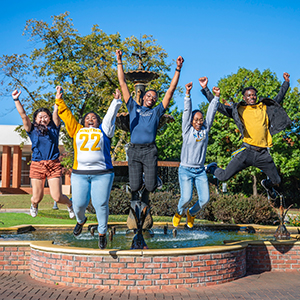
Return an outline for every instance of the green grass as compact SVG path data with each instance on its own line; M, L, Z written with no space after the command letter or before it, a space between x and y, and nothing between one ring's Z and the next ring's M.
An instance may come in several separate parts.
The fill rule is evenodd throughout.
M23 209L29 209L31 204L31 195L27 194L23 195L0 195L0 204L4 205L2 209L18 209L16 208ZM50 195L44 195L44 197L42 201L41 201L39 205L39 209L45 210L46 209L52 209L54 202ZM63 205L58 205L59 208L63 208L65 206Z
M0 227L1 228L23 225L51 225L55 224L60 225L76 224L76 219L70 219L67 210L51 210L39 210L38 214L36 218L32 218L29 214L23 213L0 213ZM126 222L127 218L127 215L109 215L108 222ZM172 217L158 216L153 216L154 222L172 222ZM86 215L89 223L97 223L96 215L88 213ZM205 223L213 223L208 221L196 219L194 224ZM182 218L182 222L185 222L185 218Z

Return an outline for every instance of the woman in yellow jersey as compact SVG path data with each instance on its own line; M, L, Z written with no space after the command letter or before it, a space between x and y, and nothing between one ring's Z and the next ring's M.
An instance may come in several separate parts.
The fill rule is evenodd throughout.
M108 203L114 177L114 172L110 156L111 140L114 134L116 115L122 103L121 98L121 93L117 90L105 116L102 122L99 116L94 112L87 113L82 119L81 124L77 121L62 99L62 88L57 85L56 101L59 116L64 122L68 133L73 140L74 156L74 161L71 178L73 206L77 221L73 233L76 237L82 232L82 228L86 221L85 212L91 198L96 214L98 222L99 244L99 248L106 249L106 236L108 216L109 214Z

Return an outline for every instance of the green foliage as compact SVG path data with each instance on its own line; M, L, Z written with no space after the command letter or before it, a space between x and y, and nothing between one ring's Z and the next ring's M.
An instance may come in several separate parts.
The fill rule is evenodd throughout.
M113 98L113 93L118 86L117 71L117 65L115 53L116 49L122 49L124 53L123 58L125 71L137 69L137 59L132 56L132 52L139 52L140 40L133 36L122 39L119 33L109 35L101 30L98 25L94 25L90 34L82 37L74 27L68 12L53 17L52 24L32 19L27 21L24 32L37 47L32 51L30 57L24 54L3 55L0 59L0 67L4 77L3 85L5 89L1 94L10 94L15 88L22 89L21 101L29 115L38 108L43 106L49 108L55 103L55 85L61 85L64 90L64 101L79 121L85 113L92 110L98 113L100 117L104 116ZM149 87L159 91L159 100L162 100L171 80L166 73L170 70L171 64L166 62L167 54L151 35L143 35L141 39L142 51L148 53L148 58L143 63L143 69L160 73L158 79L152 81ZM129 135L118 129L112 142L112 152L114 160L125 159L124 146L129 140ZM61 129L64 133L63 142L70 158L72 158L72 142L64 128ZM70 168L70 160L66 156L62 162ZM161 145L168 145L167 139L161 139ZM133 83L128 83L130 90L134 90ZM119 112L127 111L124 104Z
M288 216L288 225L291 226L299 227L300 225L300 216L298 215L294 216Z
M213 221L221 221L225 223L242 224L268 224L273 225L273 223L277 218L277 214L268 201L267 197L261 196L253 196L247 197L243 194L227 195L218 195L212 192L210 202L206 206L201 214L204 218Z
M176 107L171 114L174 118L174 122L165 125L159 129L158 134L156 139L156 143L158 148L158 154L159 160L178 161L180 160L181 149L182 143L182 133L181 129L182 117L182 112L178 112Z

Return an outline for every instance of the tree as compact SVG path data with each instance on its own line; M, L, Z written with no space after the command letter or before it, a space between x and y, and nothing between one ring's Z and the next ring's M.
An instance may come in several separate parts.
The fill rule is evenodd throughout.
M292 179L294 180L300 176L300 164L299 155L300 147L299 101L299 92L297 88L288 91L283 102L283 106L294 124L291 127L273 136L273 146L271 149L271 154L280 174L284 177L283 181ZM267 97L274 98L279 91L281 84L276 75L268 69L262 72L258 70L251 71L241 67L236 74L233 74L219 80L218 86L221 90L221 102L229 105L233 102L238 102L242 100L242 89L248 86L254 86L258 91L258 97ZM207 161L216 161L220 167L226 167L230 160L232 152L238 149L243 141L240 138L241 135L236 126L233 120L226 117L218 112L216 116L210 133L209 144L207 154ZM252 187L252 193L255 194L256 188L256 184L262 176L261 171L253 167L251 167L237 174L229 182L229 190L236 192L244 191L247 195L251 193L248 187Z
M94 25L90 34L82 37L75 28L68 12L53 17L52 26L45 22L31 19L26 22L24 34L29 36L29 40L35 44L36 48L32 51L30 56L14 54L9 56L5 55L0 58L0 67L4 77L2 94L9 93L14 89L19 88L23 89L22 102L28 114L32 114L39 107L50 107L54 104L55 86L60 84L64 90L64 100L77 119L81 119L84 113L92 110L97 112L103 118L112 99L112 95L118 85L116 66L115 50L119 48L123 50L123 56L124 66L126 71L137 68L137 61L131 56L132 52L138 52L140 42L136 37L132 36L122 40L119 33L108 35L101 30L98 25ZM159 72L159 78L151 82L150 87L160 91L160 98L162 98L171 81L167 73L172 65L166 62L167 54L152 36L143 35L141 39L142 49L148 53L148 59L143 63L146 70ZM125 159L125 154L123 148L124 144L129 141L129 134L123 131L117 130L112 142L114 159ZM67 152L72 153L72 143L67 134L63 137ZM169 145L167 140L161 139L159 143ZM129 89L134 90L133 84L129 82ZM120 111L126 111L125 104ZM160 130L160 134L164 134L164 130Z

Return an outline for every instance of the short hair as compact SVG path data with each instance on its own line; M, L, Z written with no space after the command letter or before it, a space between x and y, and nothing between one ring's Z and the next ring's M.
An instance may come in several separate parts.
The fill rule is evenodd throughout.
M242 94L244 97L245 92L249 90L254 90L256 94L258 93L257 89L252 86L248 87L247 87L242 90Z
M203 112L201 110L197 109L192 111L191 122L192 122L196 113L200 112L202 115L203 116L204 116Z
M156 93L157 99L158 97L158 92L156 90L152 89L149 89L145 91L145 96L147 92L152 91Z
M98 114L93 111L91 111L87 113L82 117L80 124L81 123L82 126L85 126L85 120L88 114L89 115L91 113L93 113L96 117L99 125L99 127L102 122L102 120Z

